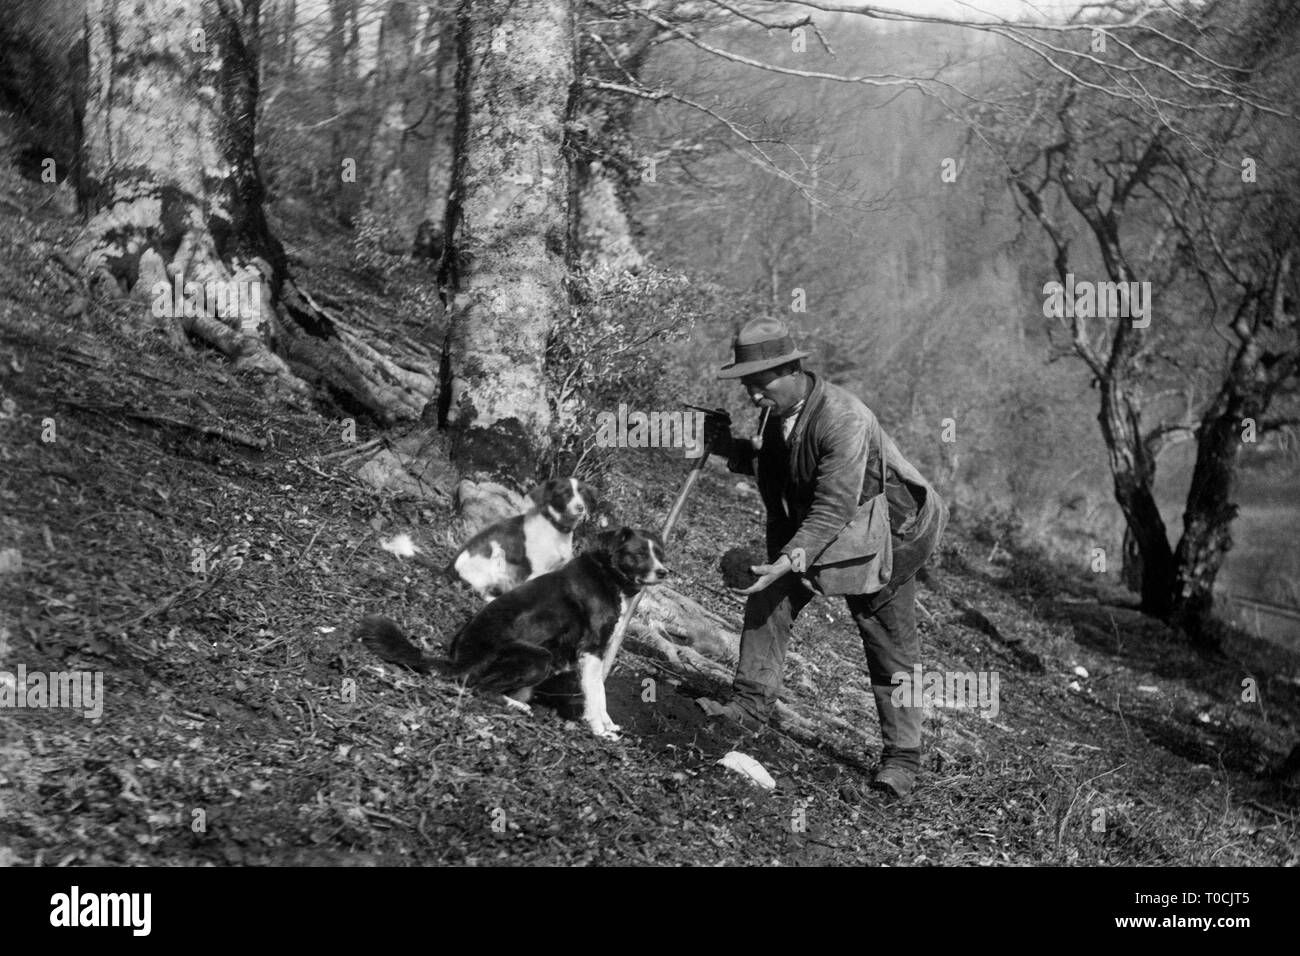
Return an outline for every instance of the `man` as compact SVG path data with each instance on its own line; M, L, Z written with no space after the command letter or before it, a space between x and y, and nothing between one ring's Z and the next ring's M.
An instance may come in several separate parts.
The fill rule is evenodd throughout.
M861 635L881 726L883 749L871 786L899 798L914 787L921 760L921 710L893 704L893 674L913 671L921 656L915 616L916 572L935 550L947 520L947 509L938 495L883 431L873 413L851 393L802 368L808 353L797 350L785 324L775 319L755 319L742 328L734 341L734 361L720 368L719 379L739 379L755 406L772 409L759 448L712 422L713 452L727 457L730 471L755 475L766 510L767 564L752 567L759 580L739 593L748 595L732 700L723 708L727 715L748 729L771 716L782 682L783 666L794 618L815 594L802 571L817 577L819 557L834 554L836 593L843 593ZM884 458L892 568L886 583L877 557L884 532L873 540L864 534L866 504L881 491L881 454Z

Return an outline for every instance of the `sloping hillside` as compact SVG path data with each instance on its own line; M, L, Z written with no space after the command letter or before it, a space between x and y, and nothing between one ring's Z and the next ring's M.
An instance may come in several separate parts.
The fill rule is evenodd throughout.
M816 601L798 622L782 725L738 742L705 717L694 698L726 693L711 676L629 649L612 679L610 713L625 726L624 740L610 745L541 708L530 718L449 683L378 664L349 635L360 615L383 609L432 646L471 611L472 598L380 549L380 538L412 528L439 561L450 555L447 503L406 503L375 495L340 465L337 422L263 394L208 353L176 354L154 333L123 332L126 304L92 299L57 261L77 223L54 209L49 190L0 170L0 210L0 670L103 672L103 714L93 720L66 709L0 709L0 860L31 864L535 863L804 864L1283 864L1300 860L1300 818L1292 789L1261 775L1300 738L1300 662L1271 647L1233 639L1223 659L1198 659L1111 594L1095 594L1085 574L1054 569L1033 555L994 548L975 517L960 514L920 597L927 667L999 674L998 714L934 709L926 721L927 764L918 790L903 804L889 803L863 786L878 743L860 644L841 604ZM759 501L736 477L710 468L694 495L670 554L680 589L738 626L741 602L721 589L717 554L760 533ZM383 288L350 270L346 247L327 241L292 248L308 287L382 318L429 293L416 268ZM634 457L605 486L609 510L623 523L658 526L670 505L682 464ZM779 785L768 794L716 764L736 746L765 764ZM1242 702L1246 678L1259 689L1254 703Z

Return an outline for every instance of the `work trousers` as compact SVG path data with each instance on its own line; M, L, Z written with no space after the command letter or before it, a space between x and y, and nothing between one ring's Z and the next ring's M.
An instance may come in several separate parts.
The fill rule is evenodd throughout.
M937 547L943 522L936 522L919 537L892 537L894 567L889 585L874 594L844 596L861 636L879 719L883 744L880 762L920 768L922 712L906 703L900 706L893 703L893 675L901 671L910 674L921 661L921 648L916 626L916 573ZM788 573L761 591L748 596L741 639L740 657L733 685L733 701L758 719L770 717L782 687L783 669L794 620L815 594L796 573Z

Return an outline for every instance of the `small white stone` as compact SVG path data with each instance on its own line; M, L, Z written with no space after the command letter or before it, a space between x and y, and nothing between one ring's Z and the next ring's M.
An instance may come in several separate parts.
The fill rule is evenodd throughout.
M1089 672L1082 666L1075 666L1073 669L1073 673L1078 677L1082 679L1087 679L1089 676Z
M718 763L746 777L759 786L767 790L775 789L776 785L775 781L762 765L753 758L739 751L731 751L722 758Z

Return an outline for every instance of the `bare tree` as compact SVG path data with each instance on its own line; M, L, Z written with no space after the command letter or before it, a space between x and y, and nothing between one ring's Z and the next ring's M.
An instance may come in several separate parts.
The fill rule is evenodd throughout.
M1140 584L1143 610L1177 624L1192 640L1213 643L1210 615L1215 577L1231 542L1233 480L1247 420L1266 431L1272 401L1294 387L1299 350L1288 297L1296 289L1291 271L1300 222L1293 198L1300 185L1294 155L1275 141L1295 142L1294 93L1278 83L1300 25L1295 11L1255 4L1248 10L1212 3L1199 10L1145 15L1142 34L1131 35L1104 57L1105 42L1068 73L1047 67L1028 71L1022 89L975 108L975 131L1005 162L1006 179L1050 241L1057 278L1063 286L1098 271L1116 291L1147 282L1163 311L1154 325L1091 308L1068 309L1057 315L1073 351L1090 369L1100 396L1099 423L1107 445L1115 491L1141 571L1127 570ZM1172 548L1153 493L1158 456L1163 446L1193 436L1197 443L1197 459L1178 548ZM1171 418L1160 396L1190 386L1212 397L1198 413L1184 403ZM1258 162L1268 168L1264 181L1243 171ZM1093 25L1097 36L1108 36L1104 18ZM1102 14L1123 13L1117 4Z
M270 48L262 58L263 66L273 65L282 76L292 76L297 66L297 7L296 0L270 0L265 21L264 37Z
M336 163L349 156L348 144L350 139L345 119L351 116L355 107L353 100L358 82L357 72L359 29L359 0L329 0L330 29L327 36L328 66L328 87L334 115L329 127L331 142L330 155ZM339 176L331 178L333 203L336 217L345 224L352 224L361 202L361 189L348 184L356 181Z
M383 232L383 239L389 252L405 254L410 250L421 215L420 201L423 197L423 186L409 183L404 155L409 134L420 118L407 115L419 104L412 103L417 91L414 82L417 8L408 0L388 0L379 32L372 97L376 118L364 166L366 193L363 214L375 218Z

